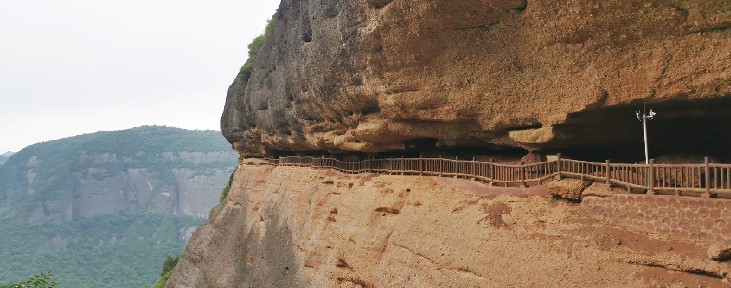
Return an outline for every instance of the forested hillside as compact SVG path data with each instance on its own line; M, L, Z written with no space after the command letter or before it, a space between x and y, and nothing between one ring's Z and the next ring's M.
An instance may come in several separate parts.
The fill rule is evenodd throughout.
M159 275L160 266L166 256L180 254L185 243L183 238L203 220L195 217L140 213L119 213L121 214L101 215L82 219L69 223L48 222L29 225L12 222L0 222L0 267L0 286L23 279L41 272L53 271L60 283L60 287L86 287L90 288L105 287L151 287Z
M31 145L12 155L0 169L0 282L0 286L18 281L38 273L53 271L61 287L150 287L159 276L160 265L168 255L178 255L195 229L218 201L219 195L237 164L237 156L218 131L193 131L163 126L145 126L125 130L93 133Z

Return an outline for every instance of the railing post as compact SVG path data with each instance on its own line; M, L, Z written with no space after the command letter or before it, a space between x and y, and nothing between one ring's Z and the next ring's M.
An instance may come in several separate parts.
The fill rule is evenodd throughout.
M471 167L472 165L472 180L475 181L476 179L477 174L476 167L476 161L474 156L472 159Z
M399 174L395 171L397 171L396 167L397 169L398 162L398 158L392 158L391 161L391 167L392 175L396 175Z
M440 154L438 161L439 171L439 177L442 177L443 175L444 161Z
M452 166L453 171L450 172L454 173L453 179L454 178L459 178L460 172L460 167L459 163L458 156L455 156L455 161Z
M611 169L610 160L605 160L605 167L606 179L606 183L605 183L607 188L611 188Z
M419 158L419 163L418 165L420 173L419 175L423 175L423 160L421 154Z
M489 177L489 181L488 185L491 186L493 186L495 176L494 159L495 158L491 158L489 164L489 171L488 175Z
M405 171L405 160L403 155L402 155L400 168L401 172L401 175L404 175Z
M521 188L525 188L527 186L526 183L525 178L526 180L525 169L525 162L523 161L521 161L520 172Z
M557 174L555 178L557 180L561 180L561 153L557 153L556 168Z
M648 179L648 195L655 195L654 188L654 159L650 159L649 162L649 169L648 174L649 172Z
M701 197L706 198L710 198L710 192L711 184L710 186L711 181L710 180L710 169L709 165L710 161L709 162L709 157L705 157L704 159L705 177L705 193L701 195Z

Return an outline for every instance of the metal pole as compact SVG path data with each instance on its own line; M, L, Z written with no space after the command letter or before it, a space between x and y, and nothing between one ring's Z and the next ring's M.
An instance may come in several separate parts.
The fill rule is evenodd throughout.
M646 125L647 117L648 116L643 115L642 119L643 123L643 127L644 145L644 149L646 161L646 164L649 164L648 148L647 129Z
M652 120L656 114L651 108L648 114L644 113L646 112L644 104L642 114L640 117L640 111L636 112L637 119L643 121L643 138L644 142L645 162L648 168L649 172L646 176L646 180L648 185L648 194L652 195L654 192L653 185L649 182L654 181L652 173L654 173L652 165L649 160L648 145L647 129L646 125L647 119Z
M648 141L646 123L648 119L652 120L656 114L651 108L648 115L645 112L644 104L643 107L642 115L640 115L639 109L636 113L636 115L637 119L643 122L643 133L644 145L646 162L644 164L649 165Z

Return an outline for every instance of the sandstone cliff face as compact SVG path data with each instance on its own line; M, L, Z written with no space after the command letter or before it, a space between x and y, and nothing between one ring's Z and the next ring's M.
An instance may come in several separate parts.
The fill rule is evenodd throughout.
M0 167L0 218L11 220L40 222L46 220L72 221L82 217L121 212L148 212L205 217L216 203L221 190L226 184L236 164L237 154L217 131L194 131L162 126L142 126L118 131L103 131L33 144L12 155L7 162Z
M672 233L645 233L624 222L606 222L578 205L552 200L538 190L502 190L495 192L481 183L449 178L363 174L355 175L305 168L244 165L237 170L229 196L194 234L166 287L544 287L665 287L682 286L726 287L723 278L731 275L731 265L707 260L704 245L676 239ZM669 270L697 271L692 273L680 273Z
M79 155L78 166L82 168L67 174L63 171L47 174L43 157L32 156L26 160L23 168L14 172L25 175L25 181L12 189L0 189L10 200L0 206L0 214L12 218L21 217L33 221L40 221L50 219L70 221L83 217L141 209L147 212L206 217L212 207L216 206L221 189L227 183L237 156L235 152L183 152L179 153L165 152L157 156L152 156L166 159L167 168L153 167L142 167L130 158L119 157L114 153L91 154L81 151ZM45 199L27 199L22 208L12 206L13 198L31 197L46 186L51 186L53 193ZM38 177L38 173L50 175L50 179ZM209 164L197 168L191 167Z
M277 26L256 59L249 82L238 79L230 86L221 125L224 134L242 154L259 155L279 150L320 151L392 151L432 149L436 147L521 147L527 149L559 149L608 143L625 144L641 141L641 129L634 118L634 110L647 103L660 112L656 124L658 137L692 138L699 133L695 120L715 127L701 137L709 143L729 143L729 137L720 135L728 129L731 89L731 2L725 0L693 1L610 1L592 2L545 0L387 1L315 1L283 0L279 9ZM697 146L686 142L687 149Z
M150 212L201 217L206 217L212 207L217 204L217 198L232 172L232 168L226 169L211 169L204 174L185 168L172 170L172 183L167 183L155 173L144 168L131 168L124 171L109 175L102 169L92 169L79 173L75 173L72 191L69 196L73 195L74 199L64 203L51 204L58 205L59 213L68 215L68 221L80 217L88 217L100 214L107 214L122 211L131 211L138 208L142 208ZM235 153L231 159L235 158Z

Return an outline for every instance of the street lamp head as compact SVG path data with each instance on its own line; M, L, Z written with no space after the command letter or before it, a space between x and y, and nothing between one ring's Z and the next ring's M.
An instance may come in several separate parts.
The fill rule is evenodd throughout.
M652 120L653 118L656 114L656 113L652 111L652 108L649 113L649 114L648 118Z
M638 111L640 110L636 111L636 114L637 120L641 121L642 119L640 115L640 111Z

